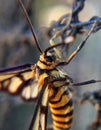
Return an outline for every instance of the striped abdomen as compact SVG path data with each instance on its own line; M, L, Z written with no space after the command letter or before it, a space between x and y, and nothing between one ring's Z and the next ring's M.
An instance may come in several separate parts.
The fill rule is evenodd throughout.
M69 130L71 127L73 116L73 107L70 93L71 92L67 91L67 86L64 86L60 88L57 88L57 90L52 89L52 92L50 93L53 93L52 97L50 99L49 104L52 115L53 123L54 130Z

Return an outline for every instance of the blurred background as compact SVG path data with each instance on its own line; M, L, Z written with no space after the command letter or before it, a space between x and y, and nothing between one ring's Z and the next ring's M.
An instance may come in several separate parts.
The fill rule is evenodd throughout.
M26 21L22 14L22 12L16 0L0 0L0 68L15 66L22 64L29 63L36 63L38 59L39 54L30 31L27 26ZM74 82L80 82L92 79L101 79L101 42L100 44L101 38L101 30L91 36L88 40L86 45L67 67L64 68L67 73L73 78ZM35 1L29 0L24 0L25 7L26 7L32 21L42 49L49 45L45 30L49 27L51 22L60 18L63 14L67 14L69 9L71 6L71 0L33 0ZM13 97L8 95L4 93L0 93L0 130L28 130L29 125L34 112L34 103L26 103L17 97ZM87 130L89 125L93 122L96 117L96 110L90 103L86 103L80 106L75 105L74 112L74 116L73 125L71 130ZM85 21L89 20L93 16L97 16L101 17L101 0L86 0L84 9L79 16L81 21ZM93 84L77 88L77 90L81 95L85 92L99 90L101 86L101 82L96 84ZM83 39L78 35L76 44L70 48L75 48ZM49 123L50 125L50 120Z

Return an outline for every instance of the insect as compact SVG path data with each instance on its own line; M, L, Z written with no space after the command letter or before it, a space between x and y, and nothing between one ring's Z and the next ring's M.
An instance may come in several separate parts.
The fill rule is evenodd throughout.
M21 7L25 16L30 27L34 38L36 42L36 45L40 53L39 61L35 64L28 64L2 70L0 70L0 91L4 91L9 93L12 95L18 95L23 99L27 101L32 101L37 100L37 102L32 120L30 125L29 130L46 130L47 124L47 118L48 106L50 107L51 115L52 113L53 125L53 129L56 130L68 130L71 128L73 116L73 109L72 96L69 90L69 86L80 86L98 82L101 82L101 80L91 80L79 83L74 83L71 77L60 69L61 66L68 65L74 57L75 57L85 44L87 40L93 31L94 27L96 26L96 22L93 24L91 29L85 39L80 44L76 50L71 54L67 60L62 60L57 50L57 47L63 45L63 43L54 44L54 40L57 35L57 34L53 36L50 40L50 44L53 44L47 48L43 51L41 49L38 41L29 18L23 4L21 0L18 0L19 4Z

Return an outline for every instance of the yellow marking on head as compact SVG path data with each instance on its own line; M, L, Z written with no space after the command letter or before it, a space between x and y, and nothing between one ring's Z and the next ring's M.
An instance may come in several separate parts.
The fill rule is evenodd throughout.
M55 66L55 62L54 61L50 62L46 60L46 56L47 58L49 56L53 58L52 54L51 53L47 53L47 55L44 54L40 55L39 62L38 60L37 65L41 68L39 69L44 69L49 70L54 68Z
M47 53L47 55L45 55L44 52L41 56L40 54L40 60L46 62L48 61L44 58L46 58L48 56L53 58L53 55L51 53ZM51 64L49 61L48 64Z
M49 70L54 68L54 64L50 65L51 66L46 65L39 61L38 62L37 64L40 68L41 69L45 70L43 69L48 70Z

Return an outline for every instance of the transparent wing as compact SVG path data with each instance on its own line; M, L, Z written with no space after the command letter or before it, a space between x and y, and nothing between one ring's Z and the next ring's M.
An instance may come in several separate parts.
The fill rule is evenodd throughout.
M24 65L20 66L7 69L3 70L0 70L0 91L4 91L7 92L12 95L18 95L20 96L27 101L36 99L38 95L38 91L39 93L38 88L39 88L38 81L34 79L34 77L31 68L32 65L26 64L28 65Z
M29 130L46 130L47 119L48 105L48 96L49 92L47 84L47 79L43 86L39 96L38 99L38 100L34 113L31 123Z
M2 69L0 69L0 76L10 74L16 74L20 72L20 73L28 70L32 70L31 69L32 64L24 64L26 65L22 65L10 68Z
M46 130L47 119L48 101L48 94L49 92L48 87L47 83L48 84L47 78L44 79L44 83L40 88L40 85L38 81L40 79L35 79L34 76L34 71L31 70L31 66L27 68L25 67L27 66L19 66L21 67L16 67L4 70L0 70L0 91L4 91L9 93L13 95L20 95L24 100L28 101L32 101L37 98L38 98L36 106L34 113L34 114L29 130Z

